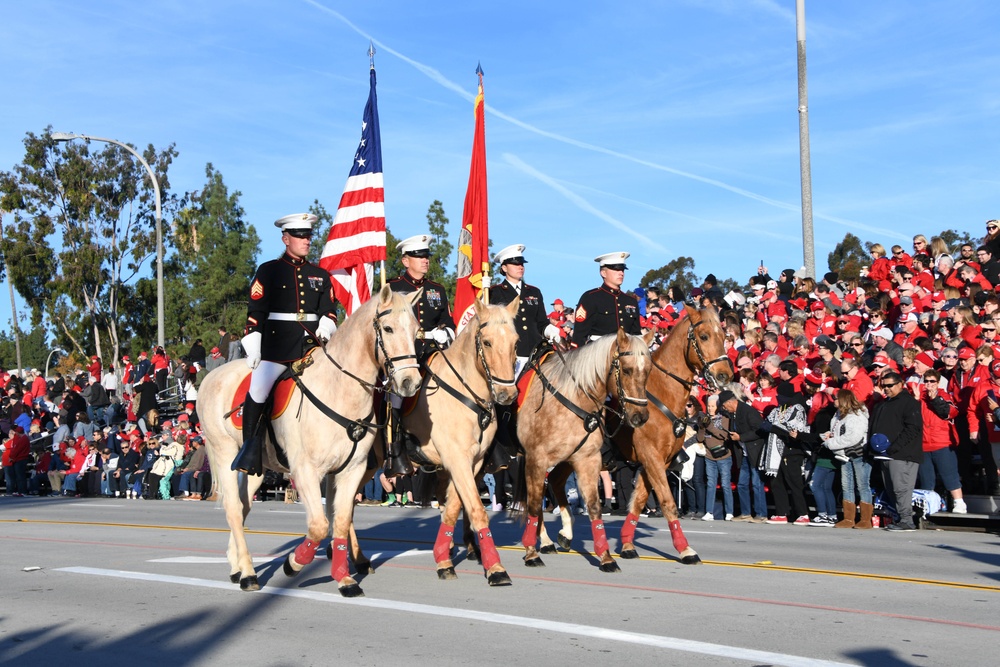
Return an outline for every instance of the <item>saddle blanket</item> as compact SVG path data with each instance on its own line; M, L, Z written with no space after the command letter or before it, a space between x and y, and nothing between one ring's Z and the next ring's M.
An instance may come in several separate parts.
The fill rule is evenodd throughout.
M273 403L271 414L271 419L276 419L284 413L290 402L296 384L291 377L278 382L272 391ZM249 370L236 389L231 404L232 412L229 417L237 428L242 429L242 407L235 409L244 403L250 384L251 374Z

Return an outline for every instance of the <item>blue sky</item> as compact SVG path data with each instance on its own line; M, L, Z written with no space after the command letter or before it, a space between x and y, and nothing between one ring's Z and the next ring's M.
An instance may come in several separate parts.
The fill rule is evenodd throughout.
M594 256L615 250L631 251L626 286L681 254L694 257L697 273L747 278L762 258L773 272L802 263L794 0L684 0L636 3L566 2L336 2L329 0L169 2L36 0L6 5L0 35L6 93L0 107L0 169L8 170L23 158L23 135L46 127L162 147L174 141L180 154L169 175L175 192L201 189L209 161L241 195L248 218L265 237L261 257L277 256L281 245L270 224L279 216L306 209L314 198L335 209L356 147L368 83L368 40L375 40L388 225L399 238L426 231L426 207L439 198L452 222L451 241L457 239L470 160L477 61L485 71L491 237L496 249L517 241L528 245L527 281L539 285L547 298L571 300L599 282ZM999 217L1000 53L995 46L1000 4L991 0L949 3L914 0L816 2L807 2L810 123L817 267L825 271L827 254L848 231L886 246L953 227L982 234L985 219ZM0 298L0 323L10 320L7 296Z

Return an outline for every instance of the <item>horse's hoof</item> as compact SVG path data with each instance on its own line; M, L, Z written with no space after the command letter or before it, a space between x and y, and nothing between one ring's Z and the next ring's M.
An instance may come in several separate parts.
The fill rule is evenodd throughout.
M240 572L237 572L230 574L230 582L234 584L236 584L240 583L241 576Z
M625 548L620 551L620 557L624 559L635 559L639 558L639 554L637 552L634 548Z
M294 568L291 562L291 553L286 558L286 559L283 565L283 571L285 575L289 577L293 577L300 572Z
M598 566L602 572L611 573L619 573L621 572L620 568L616 562L612 560L612 561L606 563L602 563Z
M571 540L564 535L560 533L557 536L557 541L560 547L565 550L570 550L571 546Z
M525 566L530 567L544 567L545 565L540 557L537 556L533 558L525 558L524 561Z
M477 548L467 548L467 560L471 562L481 562L481 559L479 551Z
M355 569L359 575L366 575L370 574L374 572L374 568L372 566L370 561L363 561L360 563L355 563Z
M360 586L356 583L355 583L344 586L340 586L339 590L342 596L347 598L364 597L364 593Z
M555 544L547 544L549 545L544 545L539 549L540 553L545 554L550 554L557 553L557 549Z
M246 591L256 591L260 589L260 586L256 575L252 575L250 576L241 578L239 582L241 590Z
M326 556L327 560L332 560L333 556L333 552L332 543L331 545L327 545L326 550Z
M695 565L703 563L698 555L694 554L695 555L689 555L681 558L680 561L682 564L689 565Z
M458 578L454 566L450 566L452 567L441 568L437 570L437 575L440 580L453 580Z
M507 586L512 585L511 579L506 571L500 571L487 575L487 581L490 586Z

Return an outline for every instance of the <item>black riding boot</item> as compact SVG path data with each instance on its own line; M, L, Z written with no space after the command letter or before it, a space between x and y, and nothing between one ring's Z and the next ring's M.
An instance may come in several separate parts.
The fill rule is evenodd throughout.
M390 441L388 445L388 469L392 476L399 475L409 476L413 474L413 468L406 451L404 440L405 436L402 427L402 415L400 409L392 408L391 413L392 424Z
M490 448L486 455L485 472L490 473L495 473L508 468L517 455L516 435L510 406L496 406L497 418L497 430Z
M240 472L244 472L250 475L263 475L262 459L264 440L263 426L264 422L264 405L253 400L248 394L243 406L242 421L243 444L230 469Z

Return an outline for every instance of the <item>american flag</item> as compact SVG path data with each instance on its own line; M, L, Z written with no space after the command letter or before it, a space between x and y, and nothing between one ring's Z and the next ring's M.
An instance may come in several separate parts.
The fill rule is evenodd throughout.
M381 150L376 91L376 74L373 66L370 71L370 94L364 111L361 140L336 214L319 262L320 266L330 272L338 301L343 304L348 315L371 297L375 263L386 259L386 230Z

